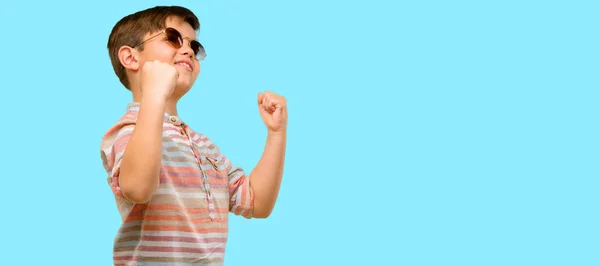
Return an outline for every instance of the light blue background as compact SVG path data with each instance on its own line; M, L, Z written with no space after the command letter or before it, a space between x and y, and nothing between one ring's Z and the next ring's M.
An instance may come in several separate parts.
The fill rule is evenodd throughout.
M262 153L266 132L256 108L256 93L269 89L287 97L289 106L289 138L285 175L276 209L268 220L248 220L232 216L225 265L599 265L599 126L599 6L597 1L458 1L210 1L105 1L8 1L0 6L1 37L2 159L1 265L111 265L112 242L119 225L119 216L101 164L99 146L102 135L123 113L130 97L111 70L106 44L110 30L122 16L154 5L181 4L191 8L201 18L201 38L208 55L196 85L180 104L180 115L197 130L211 137L234 162L250 172Z

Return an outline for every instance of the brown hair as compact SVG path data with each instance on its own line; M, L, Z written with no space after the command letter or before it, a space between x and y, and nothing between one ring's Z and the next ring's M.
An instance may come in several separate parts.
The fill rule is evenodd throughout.
M118 57L118 52L121 46L129 46L133 47L141 42L143 37L148 33L164 29L166 26L166 20L171 17L176 17L188 23L197 32L200 26L199 20L193 12L186 8L178 6L157 6L155 7L146 9L126 16L116 23L111 32L109 37L107 46L111 62L114 70L121 83L128 89L130 84L125 70ZM143 45L139 45L138 49L143 50Z

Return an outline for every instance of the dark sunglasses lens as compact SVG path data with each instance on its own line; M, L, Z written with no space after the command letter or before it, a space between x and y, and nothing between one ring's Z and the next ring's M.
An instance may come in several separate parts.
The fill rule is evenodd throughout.
M165 32L166 32L167 41L175 48L178 49L183 45L183 41L181 36L179 32L176 30L171 28L167 28Z
M202 45L197 41L193 41L189 44L191 44L191 47L194 52L194 53L197 57L199 56L203 57L204 55L204 49Z

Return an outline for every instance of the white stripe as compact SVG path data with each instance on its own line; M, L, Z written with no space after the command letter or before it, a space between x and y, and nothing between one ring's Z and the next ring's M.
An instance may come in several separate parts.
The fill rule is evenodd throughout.
M202 134L201 134L194 132L195 134L193 135L195 135L192 139L192 141L197 143L202 137Z
M163 154L172 157L189 157L194 158L193 153L191 149L187 148L188 149L180 149L173 151L169 151L165 149L163 149Z
M168 133L172 134L181 135L181 129L180 129L176 127L164 127L164 131L163 132L164 134Z
M163 147L168 147L173 148L178 147L182 145L189 147L189 143L187 140L176 138L178 139L170 138L168 139L171 141L163 141Z
M178 192L171 188L169 188L161 187L156 190L155 194L160 195L171 195L175 194L180 198L200 198L204 199L206 193L202 192ZM213 198L218 200L219 199L228 199L228 193L214 193L214 190L213 192Z
M142 251L138 251L134 253L138 256L149 257L164 257L171 258L175 257L180 258L190 258L207 259L211 259L222 258L224 253L211 252L211 250L207 250L208 253L201 254L195 253L171 252L162 252ZM130 256L134 255L133 251L120 251L114 253L114 256Z
M174 167L194 167L198 165L197 161L196 160L192 161L180 162L169 161L168 157L166 160L163 160L163 164L167 166Z
M197 262L144 262L143 265L148 266L223 266L223 262L213 262L209 263ZM126 264L131 262L125 261L116 261L117 264ZM127 265L134 266L138 264L136 264L129 264ZM222 260L222 257L218 259Z

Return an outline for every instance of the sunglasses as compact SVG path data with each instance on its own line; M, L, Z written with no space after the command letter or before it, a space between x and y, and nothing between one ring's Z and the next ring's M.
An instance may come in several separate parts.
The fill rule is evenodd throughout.
M134 48L139 46L151 40L164 33L166 36L166 40L169 45L176 49L180 49L183 46L184 42L183 38L180 32L173 28L168 27L159 33L145 40L134 47ZM202 61L206 56L205 50L203 46L198 41L194 40L190 40L189 44L195 55L197 60Z

